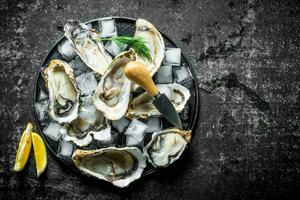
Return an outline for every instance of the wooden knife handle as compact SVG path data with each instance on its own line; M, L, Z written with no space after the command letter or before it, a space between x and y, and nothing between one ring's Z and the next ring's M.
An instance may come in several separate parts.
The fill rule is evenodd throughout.
M135 61L131 61L125 66L124 71L125 74L128 79L142 87L146 91L153 97L158 94L158 89L152 79L149 72L144 64Z

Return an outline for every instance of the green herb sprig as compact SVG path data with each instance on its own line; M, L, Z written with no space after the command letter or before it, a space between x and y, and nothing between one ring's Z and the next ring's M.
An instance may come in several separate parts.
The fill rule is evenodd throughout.
M133 48L133 49L138 55L144 59L149 60L147 61L152 62L151 54L149 49L146 45L146 43L143 38L139 37L121 36L114 36L116 37L108 38L94 38L94 40L107 41L113 41L121 48L125 46L126 45L128 45Z

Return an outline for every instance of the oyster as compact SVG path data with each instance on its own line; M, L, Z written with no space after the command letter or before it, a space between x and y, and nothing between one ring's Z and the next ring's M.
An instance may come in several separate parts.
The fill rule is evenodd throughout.
M129 118L146 118L154 116L161 116L161 113L157 110L153 104L153 98L145 92L144 93L133 99L130 103L126 115ZM170 100L174 106L177 112L181 112L183 109L190 96L190 93L188 89L176 83L172 84L158 84L157 86L160 92L165 94Z
M105 143L109 142L111 138L111 126L109 121L105 119L102 113L96 109L93 103L92 96L81 97L81 104L79 108L79 113L77 118L70 123L66 123L62 126L60 130L62 137L65 141L72 141L79 146L86 146L94 139L99 141Z
M191 131L180 130L175 128L170 128L172 129L166 129L162 131L156 132L152 135L152 139L151 140L143 149L144 154L147 156L149 162L155 167L165 167L172 163L180 157L186 147L187 143L190 141L191 137Z
M70 124L66 123L61 127L60 132L62 136L62 139L66 141L72 141L77 145L83 147L81 146L86 146L91 143L93 139L98 141L104 144L110 143L112 139L111 132L111 125L109 121L104 119L103 115L99 115L101 119L97 120L94 124L92 124L79 117L76 119L71 123Z
M146 43L146 45L149 49L151 54L152 61L145 60L138 56L136 60L142 63L145 64L151 75L152 76L154 75L160 66L163 60L165 53L165 46L164 41L161 35L154 25L153 25L149 22L143 19L138 19L136 22L136 30L134 36L135 37L139 37L143 39ZM135 90L138 86L134 83L133 89Z
M62 136L62 139L66 141L73 141L76 145L81 146L85 146L91 143L93 139L100 141L102 143L109 143L111 140L111 127L110 123L107 119L104 123L97 122L97 124L91 124L88 122L79 117L71 123L70 124L66 123L61 127L60 132Z
M66 141L71 141L75 143L76 145L81 146L85 146L89 144L93 139L91 135L89 134L88 129L90 128L90 124L84 120L80 118L76 118L72 123L66 123L60 128L60 132L62 136L62 139Z
M123 148L110 147L96 150L76 150L72 157L74 162L78 169L84 173L106 181L110 182L114 185L120 187L125 187L129 185L133 181L139 178L143 171L146 166L146 158L138 148L134 147L125 147Z
M110 55L106 52L101 41L95 41L94 38L99 38L101 37L100 33L93 29L91 29L86 25L75 20L71 20L64 26L65 35L74 47L75 51L85 63L86 65L94 71L102 75L103 75L108 68L110 63L112 59Z
M112 62L110 66L108 71L104 74L94 94L93 98L94 104L98 110L104 113L105 117L111 120L117 120L121 118L126 112L128 105L130 97L130 93L131 81L127 79L124 73L124 68L127 63L135 60L135 54L131 49L118 55Z
M50 116L55 120L60 123L70 122L77 118L78 114L79 100L79 96L80 94L76 84L72 69L68 64L60 60L52 60L48 66L44 71L46 86L49 92L50 106Z

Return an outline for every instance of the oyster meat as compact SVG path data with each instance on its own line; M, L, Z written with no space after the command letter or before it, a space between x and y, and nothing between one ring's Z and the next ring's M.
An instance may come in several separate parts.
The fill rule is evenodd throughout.
M103 75L101 80L94 94L93 98L94 104L98 110L104 113L105 117L111 120L117 120L123 117L126 112L129 103L130 95L131 81L127 79L124 73L124 68L127 63L135 60L135 54L131 49L118 55L112 62L110 66L108 71Z
M143 149L144 154L147 156L149 162L155 167L165 167L172 163L180 157L187 145L191 138L191 131L189 131L181 130L176 128L172 128L170 129L166 129L162 131L156 132L152 135L152 139L151 140Z
M138 148L134 147L125 147L123 148L109 147L96 150L76 150L72 156L74 164L84 173L106 181L110 182L114 185L120 187L125 187L129 185L133 180L139 179L143 171L146 166L146 157Z
M152 60L150 61L144 59L138 56L137 57L137 61L141 62L141 63L145 64L150 73L152 77L156 72L160 66L163 60L165 53L165 46L164 41L161 35L154 25L147 21L143 19L138 19L136 22L136 28L135 32L134 37L138 37L143 39L146 43L146 46L149 48L151 55ZM138 86L134 83L133 89L135 90Z
M148 93L144 92L144 93L133 99L130 103L126 115L129 118L146 118L156 116L161 116L161 113L157 110L153 104L153 99ZM157 84L158 90L159 88L160 93L164 93L170 100L174 106L177 112L181 112L183 109L190 96L190 93L188 89L183 86L176 83L172 84Z
M75 51L84 62L90 68L94 71L102 75L103 75L108 68L112 60L111 56L105 51L102 41L96 41L93 39L101 37L100 33L93 29L91 29L86 25L75 20L71 20L64 26L65 35L74 47Z
M52 60L48 66L44 71L46 86L49 92L50 106L50 116L55 120L60 123L70 122L77 118L78 115L79 99L80 92L77 88L72 68L66 63L60 60Z

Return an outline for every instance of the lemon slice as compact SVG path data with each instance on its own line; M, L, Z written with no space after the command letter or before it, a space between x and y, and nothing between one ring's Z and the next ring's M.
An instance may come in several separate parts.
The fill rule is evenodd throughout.
M23 170L26 164L30 153L32 140L31 136L31 132L33 127L31 123L29 122L26 128L22 134L18 148L17 152L16 157L15 165L14 166L13 171L18 172Z
M46 168L47 164L47 154L45 145L42 139L38 133L32 132L32 139L34 152L35 160L36 164L37 176L38 177L43 173Z

